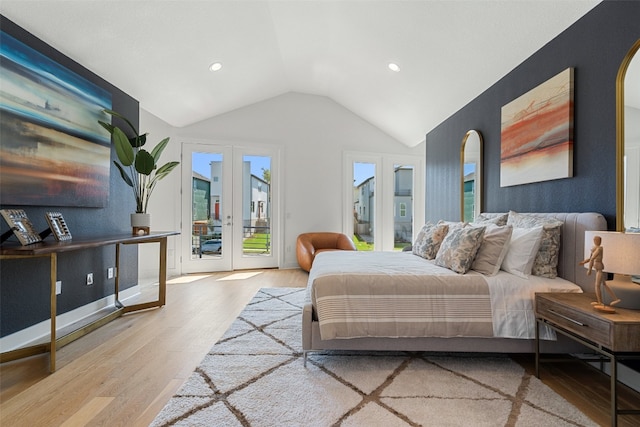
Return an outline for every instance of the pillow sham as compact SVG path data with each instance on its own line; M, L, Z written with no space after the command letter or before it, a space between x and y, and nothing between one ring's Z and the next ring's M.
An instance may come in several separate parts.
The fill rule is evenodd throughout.
M474 219L473 224L481 225L492 224L500 226L508 225L507 224L509 213L481 213Z
M539 249L533 264L531 274L542 277L553 278L557 278L557 268L559 256L561 233L563 222L559 220L551 218L546 218L533 215L521 214L510 210L508 219L508 223L514 227L523 228L530 228L542 226L543 232Z
M509 244L513 230L513 227L509 225L500 227L493 225L487 225L482 242L479 248L471 268L472 269L488 276L493 276L498 273L509 248Z
M417 236L412 248L412 253L414 254L430 260L435 258L439 249L441 244L448 232L449 226L445 224L438 224L426 223Z
M451 221L439 220L437 224L439 225L446 224L448 227L447 235L454 231L454 230L463 228L469 225L469 223L465 222L459 222Z
M437 224L440 225L444 224L448 226L449 227L449 231L450 233L453 229L462 228L463 228L470 224L466 223L468 222L459 222L451 221L439 220Z
M532 268L540 243L542 236L542 227L536 227L534 228L513 228L511 237L507 252L502 263L501 269L522 278L528 278L531 273Z
M470 227L456 228L448 233L441 245L439 250L435 258L435 264L449 269L460 274L464 274L470 269L477 252L482 242L485 231L485 226L480 227Z

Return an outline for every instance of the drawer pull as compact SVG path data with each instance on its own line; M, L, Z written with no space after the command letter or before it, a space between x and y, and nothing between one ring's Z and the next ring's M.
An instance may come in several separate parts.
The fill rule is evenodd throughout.
M588 327L588 325L583 323L564 315L559 313L552 309L549 309L549 311L560 317L573 323L580 326L587 327Z

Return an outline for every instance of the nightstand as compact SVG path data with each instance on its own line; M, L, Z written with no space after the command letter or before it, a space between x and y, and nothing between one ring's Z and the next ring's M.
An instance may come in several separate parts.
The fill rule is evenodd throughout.
M611 378L611 426L617 426L617 414L629 414L640 415L640 409L630 409L622 410L617 408L617 362L621 359L640 359L640 311L621 309L616 308L616 313L609 314L596 311L590 303L595 300L595 295L579 293L535 293L536 338L536 349L535 364L536 376L539 377L540 352L539 347L539 330L540 324L546 325L558 332L586 346L601 355L609 359Z

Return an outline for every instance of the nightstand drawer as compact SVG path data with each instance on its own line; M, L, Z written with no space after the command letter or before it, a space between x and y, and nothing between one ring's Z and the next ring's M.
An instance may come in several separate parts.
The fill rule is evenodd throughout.
M577 334L582 337L593 342L600 344L608 348L612 345L611 340L612 334L610 322L579 309L575 309L569 306L558 304L543 298L536 299L536 311L538 317L545 319L566 330Z

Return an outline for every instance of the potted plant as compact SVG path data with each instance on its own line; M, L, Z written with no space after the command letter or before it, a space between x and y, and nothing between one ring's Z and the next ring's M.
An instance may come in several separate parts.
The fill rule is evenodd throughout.
M167 176L180 162L172 161L158 167L158 161L169 141L169 137L165 138L156 145L151 151L147 151L144 147L147 141L147 133L141 135L131 121L119 113L105 108L105 113L123 120L130 128L134 136L129 138L122 129L109 123L98 121L112 136L118 160L114 162L124 182L131 187L136 203L136 213L131 215L132 226L135 234L142 229L145 233L149 232L150 217L147 211L149 199L158 181Z

